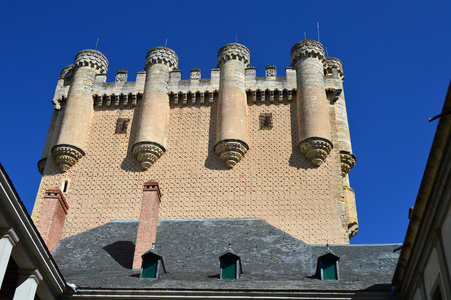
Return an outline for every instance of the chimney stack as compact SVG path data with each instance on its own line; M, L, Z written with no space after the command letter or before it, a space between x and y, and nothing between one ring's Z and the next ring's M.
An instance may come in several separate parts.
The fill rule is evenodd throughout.
M67 213L69 207L67 203L63 194L59 188L46 189L45 193L40 217L38 221L37 228L41 235L50 252L52 252L56 248L60 241Z
M144 183L143 192L143 196L136 240L134 257L133 262L133 269L137 269L141 268L142 262L142 255L152 248L156 238L159 209L161 200L161 194L158 183L155 179Z

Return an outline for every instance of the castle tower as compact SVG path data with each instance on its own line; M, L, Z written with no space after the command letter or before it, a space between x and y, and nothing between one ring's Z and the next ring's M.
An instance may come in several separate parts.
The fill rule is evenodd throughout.
M338 58L332 57L327 57L326 60L325 76L326 92L330 93L334 102L337 133L338 138L337 141L339 146L342 172L344 178L355 165L356 161L356 157L352 152L352 148L345 101L343 87L343 82L344 76L342 63Z
M304 40L294 45L291 51L291 60L296 69L297 77L297 86L298 90L297 97L299 129L299 149L311 162L314 166L320 166L329 154L333 146L330 135L330 125L328 107L328 102L324 87L324 71L323 64L325 56L325 52L323 47L319 42L312 40Z
M250 64L250 51L244 46L237 43L224 45L218 52L218 66L220 69L220 81L218 105L217 143L215 147L215 151L225 163L227 167L231 168L242 159L245 154L249 149L247 142L247 102L245 88L245 68Z
M51 151L56 163L63 172L67 171L71 167L85 155L85 148L87 136L93 111L93 102L91 93L95 77L98 74L106 73L108 68L108 61L104 55L98 51L94 50L83 50L76 55L74 63L74 73L68 96L67 104L64 109L61 127L56 144Z
M138 161L144 169L148 169L166 150L165 146L166 142L166 130L169 113L169 98L167 93L169 78L169 72L177 68L178 64L178 57L174 51L165 47L157 47L152 49L147 53L145 66L146 72L146 78L139 122L138 134L133 149L133 153Z
M238 218L259 218L309 244L346 243L358 230L355 197L349 182L349 172L356 160L352 150L343 91L343 71L338 59L326 58L323 46L316 41L306 40L294 45L283 76L274 65L263 65L265 77L256 77L256 68L250 66L250 50L237 42L221 47L208 79L196 66L186 66L192 70L184 79L178 67L178 57L174 51L165 47L152 48L146 56L145 71L138 72L135 80L125 69L121 69L107 82L107 60L99 51L85 50L76 55L75 64L62 69L54 95L54 111L39 168L42 178L32 215L35 222L45 215L45 191L58 186L69 207L61 235L62 239L115 220L139 219L144 183L156 180L164 200L159 205L158 219L202 218L207 219Z

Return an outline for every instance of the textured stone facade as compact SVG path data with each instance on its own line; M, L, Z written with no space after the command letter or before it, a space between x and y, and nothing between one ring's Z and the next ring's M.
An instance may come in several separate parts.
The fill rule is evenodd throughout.
M291 67L286 69L286 77L255 78L255 68L247 67L244 73L244 85L246 101L246 142L249 148L240 162L230 170L216 153L219 98L220 92L220 69L211 70L211 78L199 80L200 74L189 80L181 80L179 70L169 72L169 83L166 91L170 104L165 135L165 152L145 171L133 155L133 147L137 142L143 103L142 99L146 74L138 73L136 82L125 82L105 83L106 76L98 74L91 92L94 111L91 118L85 149L86 155L63 174L52 156L43 154L45 168L41 165L43 176L32 217L35 221L40 218L44 193L50 187L61 186L65 179L69 181L67 190L64 194L70 207L62 235L67 237L117 219L138 219L142 200L142 185L150 179L158 181L162 194L159 218L239 218L254 217L261 218L280 229L308 243L348 243L350 234L348 230L349 216L356 222L355 201L346 201L348 181L342 178L341 170L340 149L336 140L335 108L332 102L326 106L330 115L331 141L333 145L327 158L320 166L316 167L299 151L299 107L296 98L296 71ZM58 121L65 105L63 89L71 82L68 78L55 93L55 97L60 100L62 107L52 122L54 128L49 136L59 132ZM271 130L261 130L261 114L271 115ZM117 121L121 118L130 120L123 134L116 134ZM245 52L239 63L248 64L250 58ZM46 149L52 149L55 138L50 137ZM221 64L231 60L236 53L231 53L229 58L220 59ZM169 57L166 63L171 69L174 65Z

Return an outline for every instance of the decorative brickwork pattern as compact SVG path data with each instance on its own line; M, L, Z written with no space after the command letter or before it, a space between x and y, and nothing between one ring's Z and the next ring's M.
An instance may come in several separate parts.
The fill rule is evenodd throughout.
M299 139L297 130L296 103L285 101L276 105L258 104L248 104L248 141L250 149L240 163L229 170L214 152L217 108L215 102L210 106L192 105L171 108L168 124L167 141L167 152L145 172L133 156L132 149L136 136L139 105L135 108L102 108L94 112L87 141L86 156L64 174L60 172L53 159L49 157L32 216L35 221L39 219L45 190L50 187L60 186L63 180L71 180L71 189L65 194L71 209L67 217L62 237L67 237L117 219L135 219L139 218L142 195L142 183L151 178L158 181L164 198L160 210L160 218L233 218L258 217L305 242L314 244L335 243L349 243L348 234L343 226L339 192L343 192L341 179L338 150L332 149L330 158L318 168L314 167L297 149ZM259 116L263 113L272 113L274 126L272 130L260 130ZM125 134L114 134L117 118L128 118L132 121Z

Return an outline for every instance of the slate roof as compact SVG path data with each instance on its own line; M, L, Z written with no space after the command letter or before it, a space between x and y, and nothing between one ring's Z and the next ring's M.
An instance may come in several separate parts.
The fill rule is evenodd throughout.
M318 257L326 253L326 246L309 245L274 227L260 219L238 219L204 220L196 219L166 220L162 219L158 223L155 252L163 257L167 273L161 274L159 279L140 279L138 270L131 270L138 220L114 221L63 240L52 254L67 282L73 283L82 288L144 289L241 290L340 290L344 291L367 290L389 290L391 279L399 254L392 252L399 244L379 245L331 245L330 249L340 258L339 263L340 281L321 281L316 276L316 266ZM219 280L219 257L229 250L230 243L232 252L241 257L242 269L243 273L238 280Z

